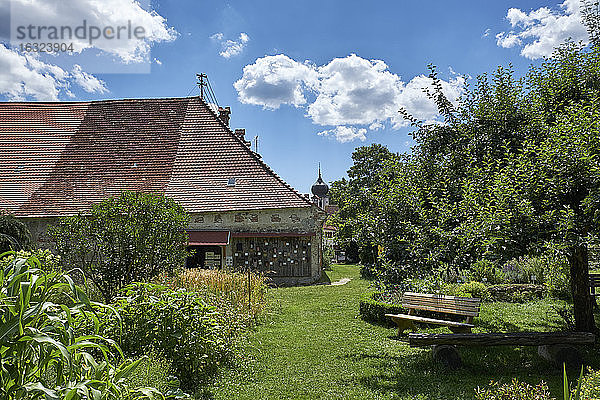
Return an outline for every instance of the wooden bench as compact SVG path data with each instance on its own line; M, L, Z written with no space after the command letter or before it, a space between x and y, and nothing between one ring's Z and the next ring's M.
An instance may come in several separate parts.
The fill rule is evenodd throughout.
M590 273L589 276L589 280L590 292L592 296L600 296L600 293L596 293L596 288L600 286L600 274L594 273Z
M402 298L402 307L409 309L408 314L384 314L392 319L398 325L398 335L401 335L405 330L410 329L416 332L415 322L447 326L452 332L459 333L469 333L473 327L472 322L473 318L479 316L480 299L476 298L470 298L449 296L433 294L425 294L405 292ZM425 311L430 311L447 314L452 314L466 317L465 323L417 316L416 313L418 310Z
M522 346L538 346L538 354L547 360L561 366L563 362L571 366L579 366L582 362L581 356L574 345L590 345L595 343L595 335L587 332L519 332L515 333L473 333L451 334L409 334L409 343L411 347L418 347L433 346L433 358L452 368L457 368L463 363L455 346L499 346L503 345Z

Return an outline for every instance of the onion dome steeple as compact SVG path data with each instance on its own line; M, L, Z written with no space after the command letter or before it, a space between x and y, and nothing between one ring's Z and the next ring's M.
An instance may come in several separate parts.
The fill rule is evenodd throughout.
M318 178L314 185L313 183L311 188L311 192L316 196L320 198L326 197L329 191L329 187L328 186L323 180L321 175L320 164L319 162L318 174Z

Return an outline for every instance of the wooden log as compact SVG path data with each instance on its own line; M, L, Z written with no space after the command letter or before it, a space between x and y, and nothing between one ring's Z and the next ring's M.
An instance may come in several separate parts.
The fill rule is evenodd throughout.
M413 333L409 334L409 344L413 347L420 347L434 345L485 346L513 345L520 346L536 346L562 344L569 344L573 345L584 344L592 344L596 341L594 334L586 332L521 332L517 333L468 333L446 334L425 334Z

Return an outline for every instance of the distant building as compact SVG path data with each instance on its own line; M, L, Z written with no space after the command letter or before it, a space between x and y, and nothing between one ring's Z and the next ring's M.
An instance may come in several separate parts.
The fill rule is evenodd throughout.
M311 186L312 198L312 202L325 211L328 216L323 225L323 244L324 248L330 248L334 250L335 256L335 260L338 262L342 262L346 260L345 252L338 247L335 242L335 235L337 228L330 223L331 216L336 213L340 208L336 205L330 204L329 191L329 187L322 178L321 169L319 164L318 171L318 177L316 182Z
M52 248L46 229L60 217L87 212L92 205L127 190L163 194L180 203L191 216L188 228L190 245L196 255L188 261L190 267L252 269L263 272L274 279L275 283L290 284L309 283L318 280L321 274L322 227L327 214L320 207L298 193L267 166L244 138L245 130L229 128L230 108L225 106L215 113L204 100L197 97L183 98L135 99L82 102L0 102L0 209L27 222L37 245Z

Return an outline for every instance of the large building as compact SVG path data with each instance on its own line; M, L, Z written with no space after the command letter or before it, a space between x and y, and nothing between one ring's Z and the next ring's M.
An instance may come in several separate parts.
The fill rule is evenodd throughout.
M281 284L311 283L321 275L322 240L321 231L326 215L322 210L287 184L261 160L244 138L245 131L229 129L230 108L219 109L219 115L198 97L181 98L110 100L106 101L41 103L17 102L0 103L0 210L14 214L29 224L35 241L41 246L52 247L45 229L59 217L87 212L92 205L126 190L161 193L179 202L191 216L189 227L189 243L196 253L189 266L250 268L264 272Z

